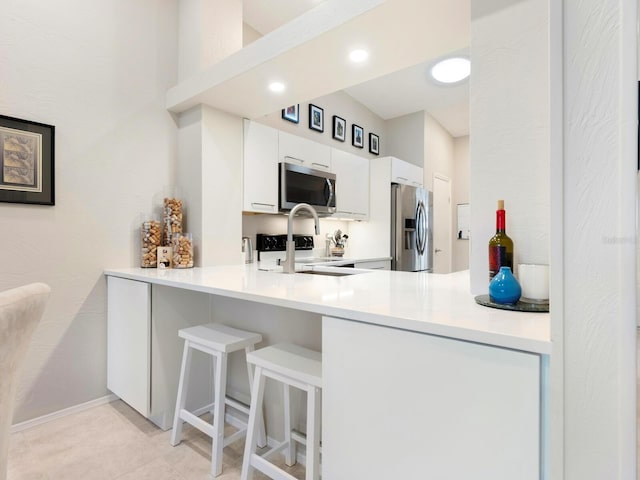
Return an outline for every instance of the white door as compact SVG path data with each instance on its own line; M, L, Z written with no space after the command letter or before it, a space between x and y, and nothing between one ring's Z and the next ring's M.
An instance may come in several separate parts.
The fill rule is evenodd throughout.
M449 178L440 174L434 174L433 183L433 243L434 247L433 264L433 273L451 273L451 187Z

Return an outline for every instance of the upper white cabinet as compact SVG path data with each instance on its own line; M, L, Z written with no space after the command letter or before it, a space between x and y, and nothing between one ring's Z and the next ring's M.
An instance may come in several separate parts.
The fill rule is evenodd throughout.
M279 131L279 150L278 157L280 162L286 162L300 165L317 170L331 171L331 147L302 137Z
M405 184L417 187L423 187L424 180L423 179L423 168L394 157L389 157L391 160L391 181L394 183Z
M331 160L332 170L336 175L336 210L335 217L362 220L367 220L369 217L369 160L356 155L332 148L331 151Z
M244 119L243 188L243 210L248 212L271 213L278 213L278 130L249 120Z

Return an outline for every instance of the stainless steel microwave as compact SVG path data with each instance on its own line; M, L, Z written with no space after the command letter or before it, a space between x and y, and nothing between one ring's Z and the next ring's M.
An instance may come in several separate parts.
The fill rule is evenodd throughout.
M320 214L330 214L336 212L336 174L289 163L281 162L279 166L279 211L290 211L297 203L306 203L310 205Z

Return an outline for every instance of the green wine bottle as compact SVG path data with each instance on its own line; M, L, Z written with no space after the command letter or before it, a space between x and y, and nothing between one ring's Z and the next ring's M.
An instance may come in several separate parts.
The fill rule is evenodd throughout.
M509 267L513 273L513 241L506 235L506 220L503 200L498 200L498 205L496 213L496 233L489 241L488 249L489 251L489 281L499 272L501 267Z

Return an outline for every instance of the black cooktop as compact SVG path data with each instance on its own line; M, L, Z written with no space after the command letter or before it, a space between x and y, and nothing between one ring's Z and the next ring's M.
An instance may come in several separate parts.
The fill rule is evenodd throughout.
M256 235L256 248L258 252L273 251L273 252L286 250L286 246L287 234L259 234ZM294 234L293 237L296 246L295 250L312 250L314 246L313 235L298 235Z

